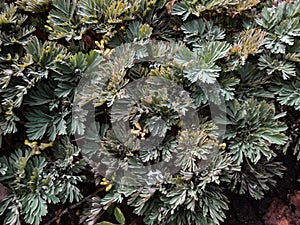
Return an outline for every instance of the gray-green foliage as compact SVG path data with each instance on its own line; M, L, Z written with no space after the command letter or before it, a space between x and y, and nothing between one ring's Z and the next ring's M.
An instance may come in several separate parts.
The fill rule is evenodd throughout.
M55 157L55 161L51 161L44 156L40 155L40 151L44 151L43 144L25 142L31 147L27 147L23 150L19 149L9 156L0 158L2 175L1 174L0 182L10 188L11 192L6 198L1 201L0 214L5 214L4 224L11 225L21 224L19 217L22 215L27 223L36 225L41 224L42 216L46 215L48 211L47 203L60 203L79 201L82 197L80 191L76 185L83 180L83 176L78 175L85 165L83 160L73 162L74 158L79 155L79 149L70 144L66 138L54 144L53 149Z
M291 150L299 156L299 128L292 114L299 113L300 93L300 78L299 74L300 50L300 1L280 1L276 4L272 1L248 0L244 1L230 0L193 1L145 0L20 0L15 3L0 2L0 145L12 152L0 158L0 181L10 189L11 194L1 202L0 211L4 216L4 224L21 224L22 219L29 224L38 225L47 213L49 204L53 204L77 201L82 197L78 185L84 178L78 174L86 167L82 155L90 165L97 185L104 175L110 181L105 181L107 193L92 198L88 207L84 211L81 221L90 225L97 223L104 210L115 208L120 203L130 205L135 213L142 216L146 224L213 225L219 224L224 220L229 201L223 190L250 195L258 200L276 181L276 177L283 175L284 166L276 157L278 152ZM160 141L153 149L145 144L152 136ZM165 169L160 171L155 170L161 162L167 163ZM185 117L198 122L197 126L186 121ZM211 113L216 105L219 111L217 116ZM132 170L139 179L132 179ZM123 224L125 220L119 218L118 223ZM96 120L89 124L95 114ZM130 135L125 128L128 124ZM75 146L75 137L79 140Z

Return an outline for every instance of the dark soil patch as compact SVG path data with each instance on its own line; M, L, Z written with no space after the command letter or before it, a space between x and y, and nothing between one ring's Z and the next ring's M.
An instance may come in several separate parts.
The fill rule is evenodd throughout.
M295 207L291 201L291 197L295 192L296 190L300 190L300 182L296 181L300 178L300 168L299 163L296 159L296 157L291 154L287 155L278 157L284 162L284 165L288 168L284 175L283 179L278 179L277 185L271 188L269 192L267 192L264 198L260 200L254 200L253 198L246 196L242 196L231 194L229 196L230 201L229 210L227 213L227 218L222 225L282 225L296 225L300 224L300 219L299 217L297 223L294 223L291 218L287 219L288 223L284 223L270 224L269 221L271 216L279 217L283 217L287 214L290 209L295 211ZM280 213L280 209L282 212Z

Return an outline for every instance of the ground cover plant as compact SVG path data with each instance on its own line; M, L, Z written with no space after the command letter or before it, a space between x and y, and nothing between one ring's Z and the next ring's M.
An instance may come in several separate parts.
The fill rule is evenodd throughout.
M9 225L32 224L67 224L59 220L64 214L73 212L76 218L69 224L106 225L121 224L174 225L219 225L224 221L230 204L229 193L261 199L287 171L283 163L284 154L290 154L299 161L300 59L300 2L296 0L244 0L78 0L0 0L0 156L0 209L1 223Z

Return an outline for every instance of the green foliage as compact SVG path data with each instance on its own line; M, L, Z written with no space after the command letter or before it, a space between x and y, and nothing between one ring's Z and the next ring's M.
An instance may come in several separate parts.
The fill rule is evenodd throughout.
M186 20L191 14L200 17L202 13L206 12L207 11L214 11L218 12L228 10L227 12L231 14L235 15L256 5L261 1L257 0L248 0L244 1L232 0L208 1L200 1L184 0L177 3L176 3L172 11L172 14L182 16L183 20Z
M103 221L99 223L95 224L98 225L124 225L125 223L125 218L121 210L117 207L115 207L114 211L114 215L115 219L118 223L118 224L105 221Z
M184 41L189 44L193 44L194 47L201 46L201 42L202 43L206 41L214 41L223 40L225 37L225 33L219 27L214 25L212 21L205 21L202 19L199 19L195 20L189 21L183 24L181 28L183 31L185 35Z
M273 105L269 105L265 102L258 102L252 98L248 102L241 104L237 101L229 102L227 112L228 120L224 119L219 123L227 124L225 137L229 140L229 148L232 153L235 160L240 164L243 160L243 158L249 159L252 163L256 164L261 158L263 156L269 160L274 156L274 152L268 147L272 144L283 145L286 141L286 136L281 133L288 128L283 124L277 120L286 114L281 114L275 115L275 110Z
M260 199L284 172L281 153L292 152L300 158L299 122L297 117L300 109L300 18L300 1L288 1L232 0L180 0L19 0L15 2L6 0L0 2L0 145L4 150L0 158L0 183L9 188L10 194L0 202L0 214L3 218L2 223L12 225L31 224L36 225L43 224L42 218L48 214L50 204L77 202L84 197L79 184L84 181L83 171L89 171L94 177L95 184L103 186L104 191L91 197L81 216L80 223L106 225L131 223L130 218L122 213L124 204L130 206L134 213L142 217L147 225L166 224L219 225L225 220L229 200L226 194L230 191ZM103 212L113 222L103 222Z
M259 59L258 68L261 70L266 70L267 74L270 75L277 72L281 73L283 79L287 79L291 77L289 76L296 76L296 68L294 64L292 63L287 62L286 60L281 61L274 59L273 61L271 57L266 55L262 55Z
M221 69L217 64L216 66L216 61L220 59L225 57L227 53L230 48L229 44L225 42L207 42L198 49L197 47L194 51L191 51L185 47L181 48L175 56L175 60L180 66L184 71L184 75L191 83L200 82L206 83L210 84L216 82L216 78L219 77L219 73Z
M235 173L233 177L233 182L229 186L231 190L236 190L239 194L243 194L248 193L255 199L260 199L264 196L264 192L270 188L270 186L275 186L276 182L275 177L277 176L282 177L285 169L281 162L269 161L262 160L256 164L248 163L243 165L243 170Z
M218 224L224 219L225 215L222 211L228 208L227 203L227 198L222 194L222 190L217 184L231 182L232 171L238 171L239 167L235 165L231 157L227 154L220 152L213 160L206 162L205 158L214 148L215 152L218 148L218 141L212 137L216 134L212 126L208 123L202 131L196 131L192 134L185 131L181 133L177 143L178 149L175 164L180 168L179 172L170 177L163 177L153 174L155 180L157 179L156 183L150 186L127 186L115 184L111 192L101 201L103 205L109 205L113 203L127 200L127 203L136 209L133 211L139 215L144 215L146 224L151 224L164 223L171 224L175 222L182 225L187 223L194 224ZM204 163L208 163L207 169L202 170ZM126 173L124 179L130 179L130 177L126 178Z
M30 148L26 147L26 151L18 150L13 153L8 157L0 157L2 175L0 179L1 183L8 186L11 190L11 194L1 201L0 214L6 213L6 217L4 224L10 225L21 224L19 217L22 216L28 224L32 224L37 225L41 223L42 217L46 215L48 211L47 203L65 203L66 201L73 202L74 200L79 201L82 197L76 185L80 182L82 182L84 177L76 175L83 169L85 165L83 160L73 162L75 156L78 156L79 150L72 145L65 139L57 143L53 148L55 155L55 161L49 161L45 155L39 156L40 152L43 148L41 143L39 147L36 143L25 142L32 147Z
M19 7L20 8L26 11L33 13L41 13L45 12L49 10L52 3L52 0L21 0L17 2L17 3Z
M71 40L72 38L76 39L80 38L79 34L76 31L77 23L75 13L76 8L77 0L69 0L65 1L59 0L54 0L53 3L53 8L49 13L48 19L47 21L50 26L46 25L48 26L45 27L51 31L51 39L55 39L66 38L66 40Z
M300 91L299 93L300 87L300 81L295 79L296 80L288 82L282 81L279 83L277 80L276 84L274 81L275 87L274 85L273 90L277 95L277 99L282 105L286 105L294 107L296 110L300 110Z
M299 18L297 18L297 14L299 10L300 6L299 2L292 4L288 4L283 1L275 8L263 8L262 12L261 17L256 19L256 23L266 29L268 33L265 43L266 48L270 50L271 52L276 54L280 53L285 54L286 52L286 45L294 45L294 39L300 35L299 31Z

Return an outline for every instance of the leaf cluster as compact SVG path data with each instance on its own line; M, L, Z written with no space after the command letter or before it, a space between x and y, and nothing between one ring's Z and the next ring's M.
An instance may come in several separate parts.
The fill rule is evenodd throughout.
M290 150L299 156L299 128L297 118L300 102L300 28L300 1L287 1L233 0L183 0L179 1L163 0L19 0L15 3L7 0L0 3L0 146L5 150L0 159L0 182L9 188L11 194L0 202L0 213L4 219L3 224L41 224L50 204L78 201L82 198L79 185L85 178L81 174L88 162L96 185L104 186L105 192L91 198L81 218L81 223L92 224L113 224L101 221L104 212L115 216L114 223L125 224L122 205L126 204L149 225L164 224L219 225L225 218L229 200L225 194L230 191L260 199L284 172L284 166L277 156Z

